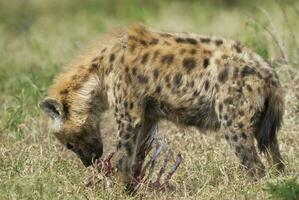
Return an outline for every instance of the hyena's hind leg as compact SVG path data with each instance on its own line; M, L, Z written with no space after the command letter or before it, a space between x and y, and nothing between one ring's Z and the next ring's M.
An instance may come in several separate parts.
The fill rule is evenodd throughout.
M266 157L268 162L270 166L275 168L278 172L283 172L285 168L285 166L281 155L277 138L277 136L276 135L273 139L273 140L266 149L265 152ZM257 143L260 139L260 127L258 127L256 133L256 137Z
M275 167L275 169L279 172L283 172L285 168L285 166L283 162L283 160L281 156L278 143L277 138L274 138L273 142L272 142L266 150L266 155L268 162L271 166Z
M260 159L254 144L254 136L255 134L251 120L250 121L251 116L247 116L252 112L247 112L243 110L241 106L233 105L233 101L225 101L218 104L218 109L220 122L225 135L225 138L228 142L232 148L238 158L247 171L249 176L255 178L259 178L265 176L265 168Z
M283 104L283 99L280 95L280 93L276 90L271 91L266 99L262 110L257 118L258 122L256 124L256 133L255 135L257 140L258 146L261 152L265 153L265 154L270 165L271 166L275 167L278 172L283 172L285 167L280 151L277 136L277 134L281 126L284 107Z

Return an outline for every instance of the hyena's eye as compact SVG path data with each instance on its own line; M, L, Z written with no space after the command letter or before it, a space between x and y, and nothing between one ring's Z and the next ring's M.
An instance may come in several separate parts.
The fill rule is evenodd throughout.
M72 143L68 142L66 144L66 148L70 150L74 150L74 145Z

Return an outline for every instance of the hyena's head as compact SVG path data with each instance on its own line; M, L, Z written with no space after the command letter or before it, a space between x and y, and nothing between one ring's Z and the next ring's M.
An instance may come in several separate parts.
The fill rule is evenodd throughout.
M58 100L50 98L45 98L40 104L40 106L45 113L48 114L51 119L51 131L62 144L68 149L73 151L80 158L82 162L86 167L91 165L93 160L101 157L103 152L103 145L97 121L94 121L92 116L87 117L87 118L84 122L72 121L72 117L68 116L70 114L67 108Z
M49 92L50 95L40 102L40 107L51 119L51 131L66 148L73 151L81 160L85 166L90 166L93 160L101 157L103 152L103 147L99 125L99 115L103 110L105 102L99 93L95 88L97 82L93 75L89 75L85 82L80 86L74 87L70 80L65 83L66 80L58 79L50 89ZM71 77L72 81L78 84L78 80L75 79L75 75ZM58 85L64 85L63 88ZM63 80L64 84L62 84Z

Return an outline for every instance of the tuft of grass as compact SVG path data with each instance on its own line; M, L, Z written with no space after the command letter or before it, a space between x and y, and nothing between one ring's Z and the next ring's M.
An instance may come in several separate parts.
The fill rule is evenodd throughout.
M284 200L295 200L299 199L299 184L296 178L286 180L277 182L278 183L268 183L265 189L269 194L271 199Z

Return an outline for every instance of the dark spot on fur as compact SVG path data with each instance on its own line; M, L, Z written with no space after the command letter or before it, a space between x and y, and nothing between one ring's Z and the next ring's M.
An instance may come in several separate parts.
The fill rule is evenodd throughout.
M112 63L115 59L115 55L113 53L110 55L109 62Z
M238 136L236 135L235 134L232 138L233 141L237 142L238 140Z
M246 65L246 66L242 68L241 72L241 76L244 77L250 75L254 75L256 72L254 69Z
M164 41L163 45L164 44L168 46L171 44L167 41Z
M228 69L226 66L225 69L222 70L218 75L218 80L223 83L228 79Z
M122 55L121 58L121 63L124 64L124 55Z
M174 79L173 80L176 87L180 87L181 83L182 75L181 73L177 73L174 77Z
M181 55L185 53L186 51L185 47L184 49L183 47L180 51L180 53Z
M211 56L212 54L213 53L209 50L205 50L207 49L203 50L203 53L208 56Z
M244 111L240 110L242 111L239 111L239 115L242 116L244 116Z
M93 58L91 62L96 62L100 59L97 57L94 58L94 60Z
M243 155L241 163L244 165L246 165L247 161L248 161L248 157L245 155ZM256 161L255 160L255 162L256 162Z
M64 115L65 120L66 119L68 119L70 112L70 104L67 103L66 100L63 100L62 103Z
M225 135L225 139L228 141L229 140L229 136L227 135Z
M133 53L136 48L136 44L134 43L129 47L131 48L129 48L131 53Z
M209 59L207 58L205 58L203 62L203 67L206 68L208 67L209 63Z
M219 90L219 86L216 82L215 87L216 92L220 91Z
M197 45L198 42L194 39L192 38L184 38L178 37L180 38L175 38L175 41L178 43L188 43L193 45Z
M235 150L236 148L236 153L240 153L241 148L239 147L241 146L236 146Z
M160 87L162 86L158 85L155 90L155 93L159 94L160 93L162 88Z
M175 41L178 43L183 43L185 41L184 38L178 37L180 38L175 38Z
M137 73L137 71L136 67L133 67L132 69L132 73L135 77Z
M131 132L133 129L132 125L128 124L127 127L126 131L127 129L127 132ZM128 135L130 135L129 133ZM127 139L129 139L128 137Z
M125 148L127 152L128 156L131 156L133 152L132 148L132 144L129 142L124 143L123 145Z
M212 40L209 38L200 38L200 41L203 43L208 43Z
M198 42L194 39L192 38L188 38L185 40L189 43L193 45L197 45Z
M247 138L247 137L245 133L243 132L242 131L241 136L245 141Z
M124 101L124 107L126 110L128 106L128 102L126 101Z
M155 69L153 72L154 79L157 79L159 75L159 73L158 69Z
M149 55L149 53L145 53L142 57L141 62L144 66L146 63L147 63Z
M232 122L232 120L228 120L226 124L227 126L231 126Z
M158 57L160 53L159 50L156 50L154 53L153 58L152 56L152 61L155 61L157 57Z
M214 42L216 43L216 47L217 45L218 47L222 45L223 44L223 40L219 39L218 39Z
M121 142L118 142L117 146L117 150L119 150L120 149L122 145Z
M192 80L189 85L192 89L194 86L194 80Z
M220 103L218 107L219 112L221 113L223 110L223 104Z
M139 41L141 45L146 46L147 46L147 44L145 40L141 40Z
M134 106L134 104L135 103L131 102L129 108L132 110Z
M254 91L253 90L251 86L250 85L246 85L247 90L250 92Z
M224 99L224 104L233 104L233 98L231 97L227 97L229 98Z
M64 89L60 91L60 94L62 95L66 95L70 92L69 91L68 89Z
M155 45L158 44L159 40L155 38L153 38L150 42L149 44L151 45Z
M186 72L190 72L196 65L196 60L195 62L194 58L184 58L182 62L183 67L188 71Z
M241 46L240 42L235 42L237 43L233 45L233 47L237 52L238 53L242 53L242 44Z
M103 53L108 49L106 48L105 48L101 50L101 53Z
M170 65L173 61L174 59L174 55L172 54L169 54L162 56L161 61L162 64L166 64Z
M194 91L193 93L193 97L195 97L199 95L199 92L198 91Z
M191 55L194 55L196 53L196 49L191 49L190 52Z
M169 74L165 76L165 80L167 84L168 83L170 82L170 75Z
M207 79L204 84L204 87L206 91L209 89L210 85L209 81Z
M147 76L146 76L139 74L137 77L138 81L143 84L145 84L149 81L148 80Z
M234 67L233 78L236 79L238 77L239 69L237 66L235 69Z

